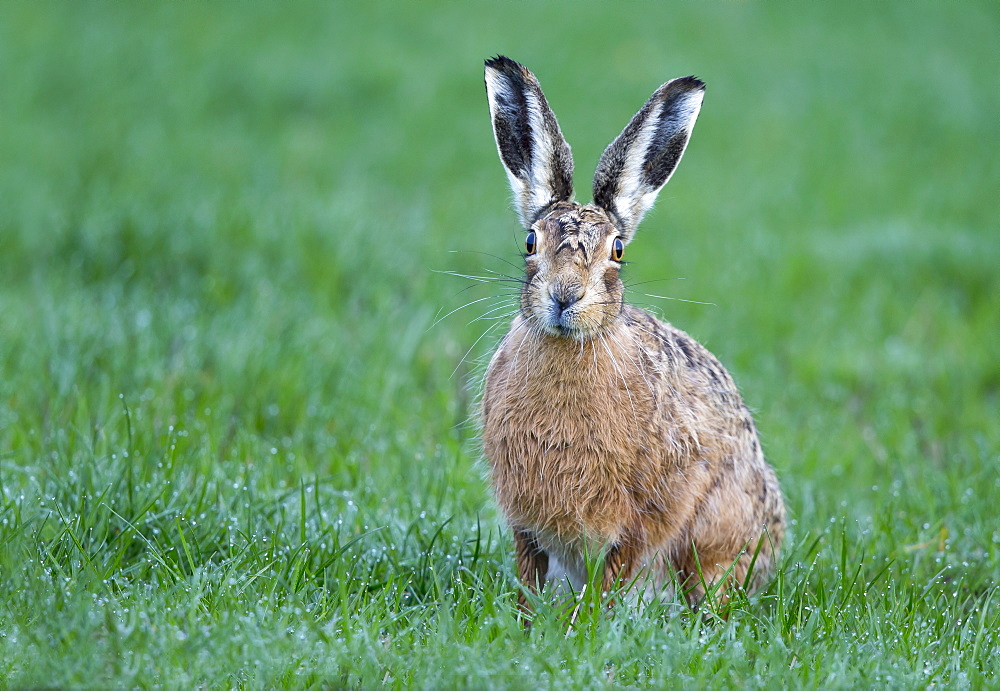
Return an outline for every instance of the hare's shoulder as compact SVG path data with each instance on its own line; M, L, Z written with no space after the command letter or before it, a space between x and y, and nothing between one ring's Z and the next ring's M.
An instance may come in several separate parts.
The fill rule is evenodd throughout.
M662 321L643 309L627 305L623 311L623 317L628 327L642 344L646 353L657 360L666 374L683 379L690 380L692 384L707 384L715 389L723 388L735 391L736 385L729 373L717 358L705 347L687 333L667 322Z

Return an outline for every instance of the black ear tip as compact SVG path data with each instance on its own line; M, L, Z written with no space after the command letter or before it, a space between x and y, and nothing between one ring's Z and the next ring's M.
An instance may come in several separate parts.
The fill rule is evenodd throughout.
M688 95L703 94L705 90L705 83L699 79L693 76L687 76L673 79L661 86L654 94L652 99L664 103L670 102L674 99L681 98Z
M502 73L513 74L522 72L523 68L519 63L503 55L496 55L498 56L487 59L484 64L487 69L492 69Z
M678 84L683 86L685 90L692 91L698 90L703 91L705 90L706 86L705 82L694 76L687 76L677 80Z

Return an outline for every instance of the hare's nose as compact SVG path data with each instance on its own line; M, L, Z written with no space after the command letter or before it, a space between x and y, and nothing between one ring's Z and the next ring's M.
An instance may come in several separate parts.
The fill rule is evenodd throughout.
M582 292L570 286L560 286L550 292L552 303L558 316L560 316L575 303L579 301L582 296Z
M579 297L573 296L562 296L558 297L554 297L555 304L559 312L563 312L579 300Z

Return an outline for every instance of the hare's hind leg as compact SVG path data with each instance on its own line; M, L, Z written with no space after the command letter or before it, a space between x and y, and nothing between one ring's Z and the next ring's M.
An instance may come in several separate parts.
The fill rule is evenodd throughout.
M605 556L602 577L602 593L610 593L614 588L629 585L635 574L639 556L632 540L626 540L612 545Z
M525 614L530 613L531 609L525 592L525 588L535 593L540 592L545 583L546 574L549 567L549 555L539 544L534 534L527 530L515 529L514 534L518 577L523 587L518 596L518 605L521 612Z
M605 595L621 588L619 594L625 602L635 604L643 600L648 600L654 596L658 589L655 584L653 572L655 568L649 556L643 549L643 543L632 534L628 534L610 547L605 555L602 578L602 591ZM615 608L618 598L612 598L607 601L608 608Z
M693 549L688 557L680 566L679 575L682 588L690 605L698 608L703 602L710 592L715 608L723 608L729 603L733 589L745 589L748 594L753 592L763 584L773 570L773 548L766 532L758 538L743 546L730 549Z

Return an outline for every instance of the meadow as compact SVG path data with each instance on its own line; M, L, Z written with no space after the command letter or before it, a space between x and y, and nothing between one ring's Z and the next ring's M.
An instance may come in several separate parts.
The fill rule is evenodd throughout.
M1000 646L1000 227L999 9L995 3L604 3L587 1L550 3L102 4L7 3L0 6L0 641L0 687L279 688L359 687L980 688L995 685ZM705 105L683 162L629 248L629 298L694 335L728 366L756 415L766 453L781 479L792 522L778 574L767 590L736 603L727 619L656 604L616 617L585 607L571 627L558 610L542 608L528 633L518 623L511 540L489 496L477 446L475 408L483 366L502 330L503 287L448 274L487 275L520 263L521 236L490 130L481 61L501 52L536 72L575 154L578 198L589 199L589 179L600 153L659 83L693 73L708 83Z

